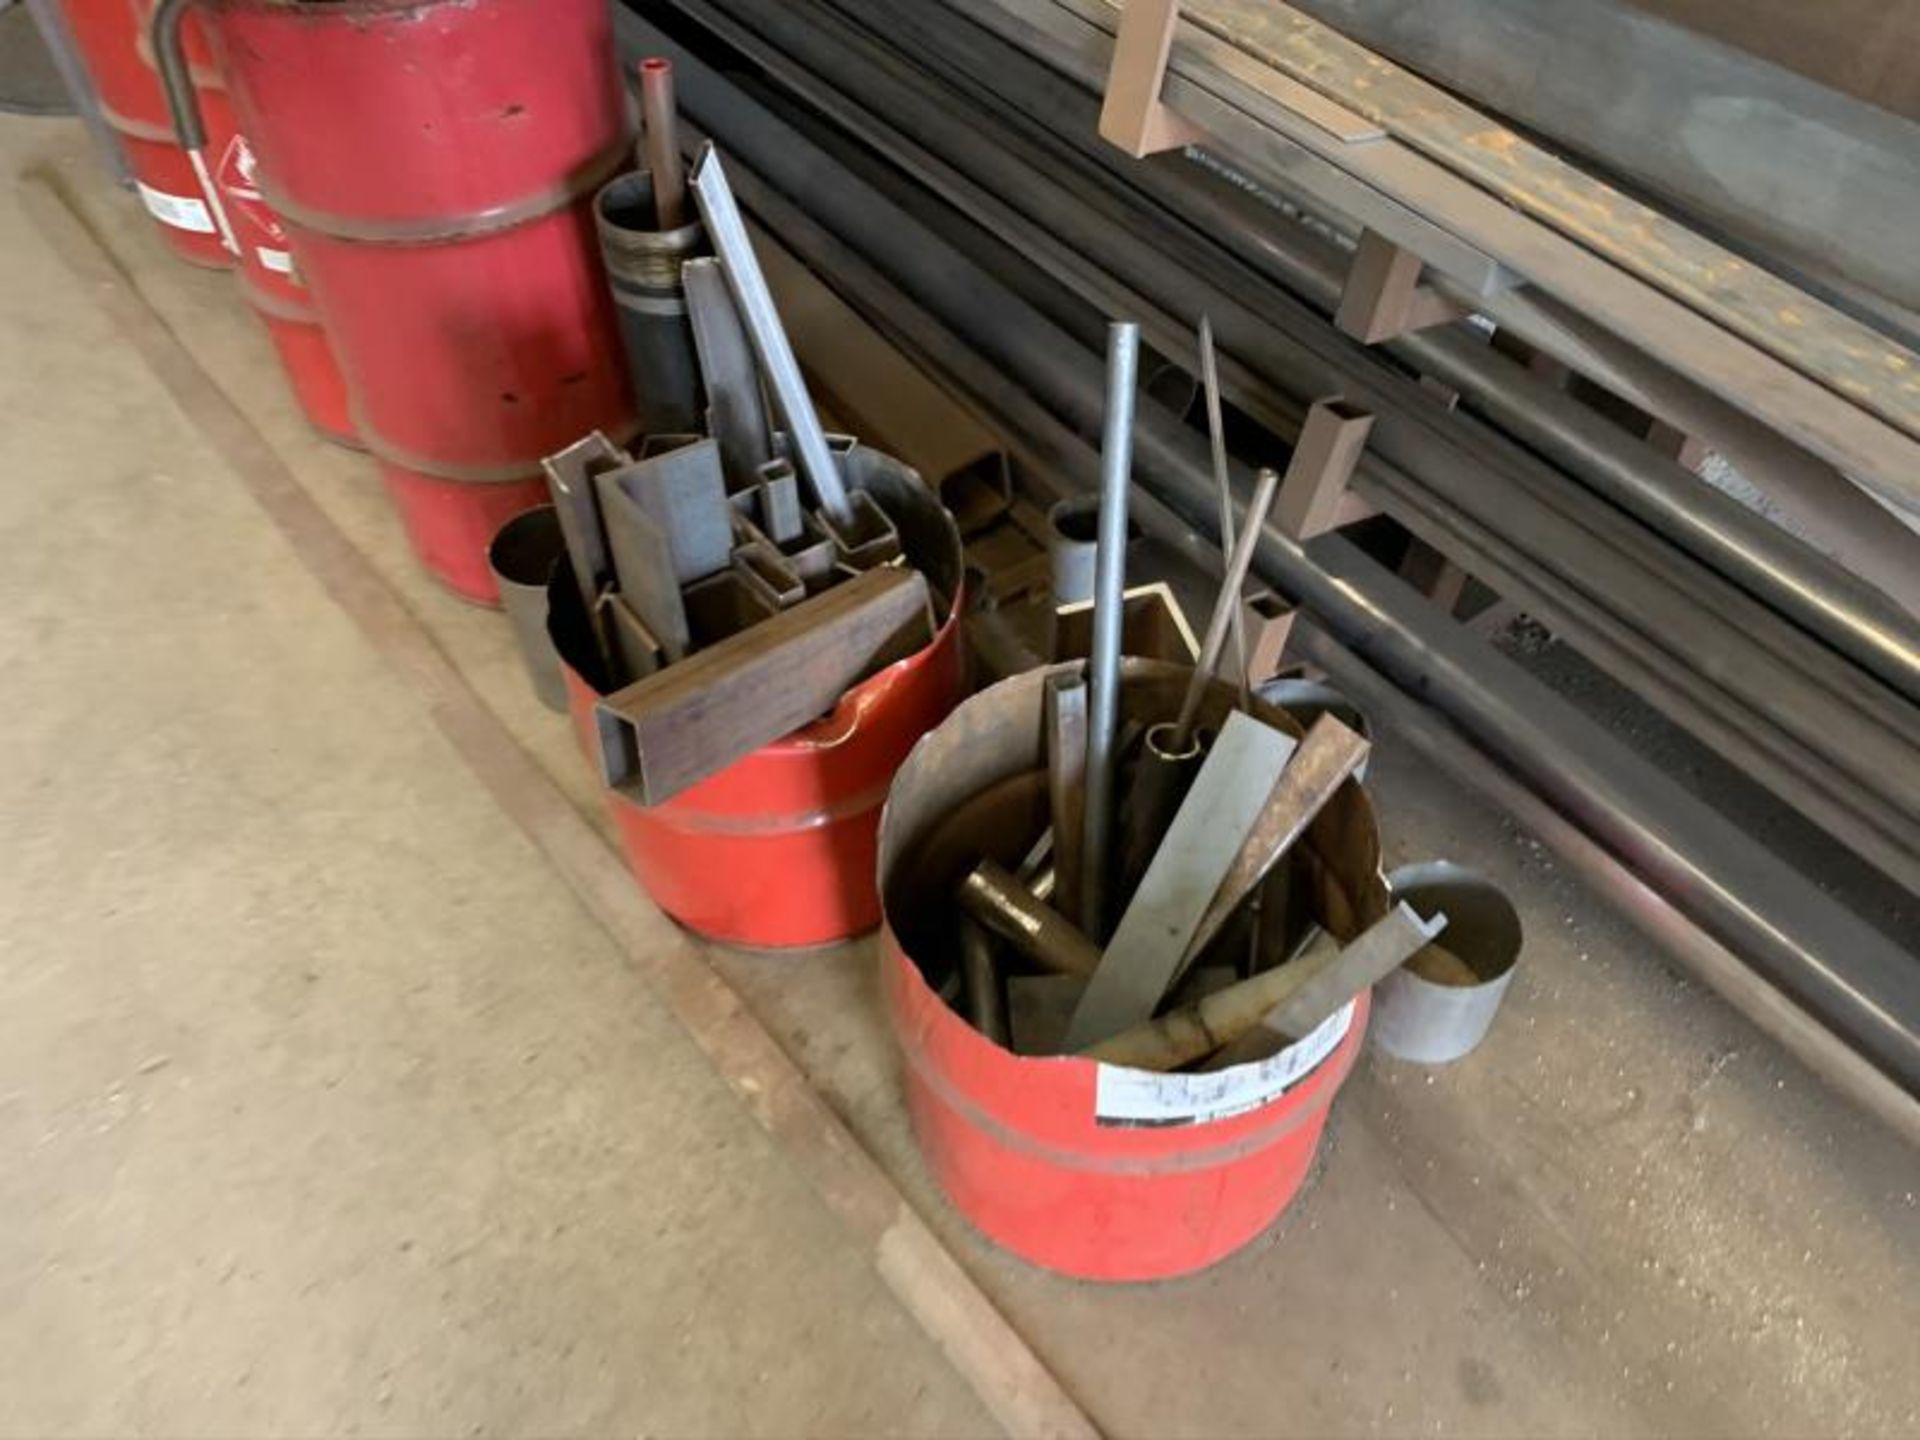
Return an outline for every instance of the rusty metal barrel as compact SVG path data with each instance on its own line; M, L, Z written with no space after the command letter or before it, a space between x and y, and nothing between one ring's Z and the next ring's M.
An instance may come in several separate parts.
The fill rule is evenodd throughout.
M603 0L200 0L243 129L256 151L258 189L285 226L291 254L340 357L359 434L383 465L384 478L423 564L459 595L490 604L498 600L485 552L503 521L545 500L540 459L596 428L620 439L633 433L633 406L595 235L591 197L625 163L631 126Z

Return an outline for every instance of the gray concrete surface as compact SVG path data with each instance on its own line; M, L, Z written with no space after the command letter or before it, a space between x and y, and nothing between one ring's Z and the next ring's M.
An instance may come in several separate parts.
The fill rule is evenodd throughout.
M28 227L0 195L0 527L11 563L0 576L0 744L0 1408L7 1434L979 1433L987 1418L524 840L513 832L247 499ZM1526 837L1396 750L1386 735L1375 773L1391 860L1448 855L1510 886L1530 930L1526 962L1490 1044L1463 1066L1431 1074L1369 1057L1341 1101L1316 1181L1272 1232L1207 1275L1160 1285L1100 1289L1044 1275L984 1245L932 1190L904 1121L868 943L797 959L715 954L715 961L1101 1425L1116 1435L1908 1435L1920 1433L1920 1161L1834 1100L1714 998L1675 978ZM169 263L125 199L92 182L72 126L0 123L0 157L11 171L53 155L147 293L488 698L584 807L597 802L563 726L524 694L503 620L454 602L415 570L366 462L307 436L229 283Z
M528 842L501 817L404 688L375 658L22 217L10 182L0 194L0 537L12 558L0 578L0 744L0 1410L8 1435L984 1433L991 1425L977 1403ZM333 505L371 534L388 528L371 467L305 438L230 278L186 272L160 254L131 205L104 190L95 197L136 270L233 376ZM413 584L486 681L515 681L500 621ZM0 134L9 172L69 128L8 121Z

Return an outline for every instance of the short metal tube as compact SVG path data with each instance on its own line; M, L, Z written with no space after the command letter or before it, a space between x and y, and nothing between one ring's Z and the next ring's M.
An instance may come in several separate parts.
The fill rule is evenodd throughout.
M556 508L548 504L525 512L504 525L492 540L487 556L529 681L541 703L556 713L567 713L568 696L561 663L548 629L549 582L561 557L566 553L566 544Z
M677 137L677 111L671 62L661 57L650 57L640 62L639 71L645 139L645 159L652 178L658 230L669 231L686 223L685 184Z
M1006 941L1019 954L1050 972L1085 977L1091 975L1100 963L1101 951L1088 937L1039 900L1010 872L991 860L983 861L965 877L958 890L958 901L963 911Z
M1106 933L1113 822L1120 665L1124 611L1125 561L1140 327L1133 322L1115 322L1109 330L1093 636L1088 668L1089 686L1088 751L1083 829L1081 905L1084 924L1096 938Z
M853 518L845 490L796 357L788 340L716 150L710 143L703 148L692 175L692 187L713 248L721 260L749 336L786 427L797 467L813 490L816 501L837 524L851 525Z

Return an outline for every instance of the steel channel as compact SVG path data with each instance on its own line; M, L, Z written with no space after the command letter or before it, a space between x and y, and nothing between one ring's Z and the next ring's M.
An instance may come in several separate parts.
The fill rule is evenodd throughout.
M1270 532L1262 538L1258 562L1264 579L1313 610L1341 646L1455 726L1576 826L1615 863L1628 868L1712 942L1732 950L1799 1008L1842 1036L1906 1094L1920 1094L1920 962L1570 705L1468 635L1339 537L1324 537L1305 549ZM928 311L921 334L945 335L946 363L968 372L1013 415L1033 416L1033 454L1056 457L1069 474L1091 480L1084 435L1099 426L1103 390L1098 360L1015 302L938 236L911 222L638 16L624 12L617 18L624 51L662 49L676 58L687 113L722 137L757 180L748 201L816 269L831 276L850 272L892 296L896 321L903 310ZM1201 538L1216 509L1205 441L1149 413L1137 428L1136 475L1160 502L1135 505L1141 523L1217 571L1221 557ZM1702 976L1738 994L1748 979L1702 963ZM807 196L806 214L779 198L781 193ZM850 249L847 236L857 236L872 262Z
M1498 457L1509 481L1527 476L1537 497L1546 487L1567 491L1550 473L1536 476L1490 432L1458 442L1415 408L1392 418L1407 434L1377 428L1376 449L1398 455L1455 505L1479 504L1512 526L1536 525L1522 549L1537 564L1556 556L1564 574L1604 607L1630 607L1622 622L1641 636L1660 636L1662 651L1624 674L1630 684L1668 664L1710 675L1732 700L1707 695L1705 711L1683 706L1675 717L1703 733L1722 734L1745 719L1742 710L1769 717L1838 770L1851 770L1855 800L1883 813L1868 833L1843 828L1840 837L1897 870L1903 866L1870 836L1900 830L1903 815L1920 814L1920 754L1910 741L1920 730L1920 712L1862 686L1864 678L1803 635L1782 626L1742 594L1724 585L1679 596L1662 593L1671 577L1644 564L1650 537L1617 529L1632 523L1585 495L1591 526L1616 528L1612 557L1596 552L1578 518L1519 508L1507 497L1486 498L1489 471L1475 460ZM889 148L846 94L892 85L895 102L915 110L921 135L935 131L993 181L990 193L962 181L950 200L970 210L991 208L998 198L1025 195L1057 225L1073 214L1074 196L1040 194L1035 187L1065 187L1058 169L1041 179L1007 149L989 147L980 124L944 115L926 101L927 87L909 85L877 58L860 74L848 69L870 45L858 34L816 35L796 12L810 7L733 1L733 10L749 9L784 42L805 43L812 58L835 64L834 85L810 89L844 119L864 121L868 140ZM1236 349L1259 353L1272 367L1324 376L1329 366L1373 365L1365 355L1327 355L1324 343L1300 344L1242 308L1235 297L1195 280L1207 266L1171 264L1139 240L1137 220L1112 210L1077 220L1065 250L1069 284L1095 253L1119 257L1141 282L1178 292L1174 300L1191 314L1212 312L1240 338ZM1833 806L1806 802L1800 769L1760 766L1758 773L1795 806L1832 818ZM1783 683L1779 669L1752 638L1768 634L1809 677L1810 684ZM1391 403L1397 378L1382 371L1372 383ZM682 0L682 8L711 19L716 8L704 0ZM1124 306L1130 297L1107 288L1089 297ZM1612 561L1611 585L1590 578L1598 564ZM903 158L922 174L927 156L916 148ZM1726 622L1711 632L1691 633L1711 614ZM1319 318L1297 313L1288 319L1325 331ZM1002 208L998 226L1031 223ZM1543 500L1548 512L1565 508L1565 493ZM1645 653L1628 638L1613 655ZM1680 692L1668 681L1654 686L1669 698ZM1875 699L1899 706L1891 718ZM1867 710L1881 712L1878 726L1868 724ZM738 24L721 28L736 43ZM1889 775L1898 803L1888 806ZM1170 325L1184 335L1186 316Z

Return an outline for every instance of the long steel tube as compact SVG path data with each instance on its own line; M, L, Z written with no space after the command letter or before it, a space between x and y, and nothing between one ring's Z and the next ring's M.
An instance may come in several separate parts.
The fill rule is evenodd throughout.
M1182 250L1183 263L1167 264L1170 245L1200 239L1196 232L1180 233L1155 217L1155 228L1143 229L1140 215L1113 208L1087 210L1104 203L1083 185L1070 197L1063 194L1075 181L1058 154L1047 155L1050 140L1028 132L1014 139L970 116L964 119L939 111L928 87L897 71L889 73L860 32L837 28L827 37L816 37L799 59L833 66L832 77L849 96L857 79L862 97L886 97L889 119L910 119L916 139L929 145L939 141L941 156L961 160L986 191L961 198L949 192L948 199L970 213L999 196L1017 197L1027 213L1051 226L1073 226L1059 252L1086 260L1095 254L1119 262L1116 270L1154 288L1154 296L1167 306L1198 307L1208 296L1208 287L1194 277L1223 271L1218 256L1211 265L1198 251ZM1389 386L1392 378L1361 356L1342 340L1302 347L1276 337L1252 351L1273 375L1325 384L1327 366L1357 365L1362 384ZM1524 461L1489 434L1476 443L1455 416L1408 428L1421 447L1438 452L1432 462L1416 457L1405 462L1420 474L1463 445L1510 476L1560 484L1558 477ZM804 12L820 12L819 3L771 6L758 0L693 0L686 8L709 14L719 7L750 14L772 39L804 45L811 39ZM1290 306L1270 292L1267 303L1251 309L1257 294L1236 286L1228 296L1227 313L1238 317L1239 335L1272 336L1276 329L1293 329L1310 318L1297 304ZM1920 631L1908 624L1905 637L1917 693L1920 688ZM1821 664L1813 649L1787 641L1781 657L1790 663ZM1018 73L1018 52L1005 47L993 56L996 75ZM888 30L905 44L928 42L918 25L905 35L896 25ZM1717 521L1744 514L1733 501L1718 497ZM1892 728L1903 734L1912 729L1920 713L1902 710ZM872 0L834 0L840 10L869 13ZM1846 676L1830 667L1818 678L1835 688ZM1822 580L1844 586L1844 577L1836 567L1826 566ZM1828 723L1809 724L1803 733L1818 736L1831 734ZM1765 533L1765 522L1749 516L1748 537ZM1739 630L1758 632L1746 616L1731 616ZM1698 490L1705 488L1674 467L1678 482ZM1148 165L1131 172L1143 176L1164 173L1167 168ZM942 11L928 14L927 26L942 26ZM1024 166L1020 156L1037 152L1041 158ZM950 32L943 28L939 36L944 43ZM937 182L950 190L952 180ZM1112 304L1111 285L1104 290ZM1561 397L1568 408L1577 403Z
M1884 594L1732 500L1719 494L1571 397L1546 385L1472 338L1443 327L1388 342L1385 348L1460 391L1498 424L1614 501L1657 525L1750 591L1918 701L1920 697L1920 624L1914 612L1919 541L1883 523L1842 536L1847 561L1887 590ZM1330 313L1337 301L1347 265L1342 251L1281 214L1273 200L1211 154L1190 165L1168 157L1140 165L1097 137L1098 99L1081 85L983 25L987 17L1006 27L1019 24L989 0L958 0L913 27L891 27L892 42L947 76L962 72L982 100L1015 108L1038 128L1170 209L1247 261ZM1724 401L1648 360L1632 376L1619 373L1617 355L1596 351L1590 335L1575 337L1527 291L1492 298L1463 297L1623 394L1721 444L1764 490L1819 491L1828 511L1844 502L1869 523L1879 519L1871 503L1828 465L1776 439L1762 446L1759 425ZM1105 74L1096 56L1075 56L1070 67L1079 80L1097 82ZM838 0L839 8L872 21L870 0ZM1204 183L1208 169L1233 177L1218 188Z
M1116 783L1119 692L1129 500L1138 377L1139 326L1132 322L1116 322L1109 327L1106 373L1092 637L1088 667L1089 698L1080 898L1081 922L1097 941L1107 933Z
M1258 564L1268 581L1312 610L1343 645L1460 729L1710 936L1734 951L1822 1024L1839 1033L1908 1093L1920 1093L1920 962L1557 696L1465 634L1343 540L1326 536L1305 549L1270 532L1262 537ZM756 186L748 201L817 267L852 253L845 237L857 237L869 277L911 290L914 299L980 359L979 371L1015 407L1046 408L1037 443L1075 466L1070 429L1092 434L1102 418L1103 390L1098 361L1019 304L937 235L906 218L870 185L853 178L637 15L619 16L624 49L666 48L679 67L684 105L700 124L718 133L765 185ZM1136 474L1183 518L1187 532L1209 528L1215 508L1204 441L1149 410L1136 427ZM806 214L780 199L780 194L806 196ZM1165 515L1157 506L1141 508L1143 524Z
M1443 488L1451 505L1477 507L1499 525L1535 525L1524 551L1539 563L1566 566L1554 594L1570 580L1592 605L1633 606L1607 653L1634 666L1626 675L1671 700L1687 691L1697 698L1676 713L1711 739L1766 723L1763 739L1728 752L1888 871L1914 883L1920 810L1920 752L1912 745L1920 714L1888 694L1883 703L1833 656L1782 626L1728 587L1680 596L1645 539L1621 530L1622 516L1590 505L1586 524L1614 527L1617 549L1595 550L1588 531L1569 527L1562 500L1521 510L1486 487L1529 474L1513 455L1489 471L1491 435L1469 444L1444 438L1454 417L1421 418L1411 411L1389 416L1376 431L1376 449ZM1023 195L1029 205L1047 205L1048 224L1066 226L1073 265L1097 255L1117 260L1139 281L1175 296L1187 314L1165 321L1154 332L1164 346L1195 311L1218 307L1239 348L1305 385L1327 384L1327 365L1348 364L1347 387L1372 386L1391 404L1393 377L1365 378L1371 359L1345 360L1318 340L1299 345L1273 326L1271 309L1256 317L1200 276L1205 266L1171 265L1116 211L1082 213L1053 195L1066 178L1052 171L1044 182L1007 149L983 142L979 127L929 109L923 90L871 63L856 70L864 40L856 33L812 34L800 12L818 7L729 1L784 42L806 47L805 59L835 67L826 97L841 115L853 113L845 93L880 94L912 117L921 135L937 136L992 182L990 191L971 190L962 203L989 207L1001 195ZM1712 678L1712 687L1667 685L1657 675L1663 668ZM1545 471L1526 481L1538 495L1559 483ZM717 7L703 0L682 0L684 7L710 18ZM1783 657L1806 673L1804 682L1779 670ZM993 217L998 229L1023 222L1018 214ZM1361 478L1381 472L1381 457L1372 457ZM1846 819L1857 812L1872 817L1863 827Z

